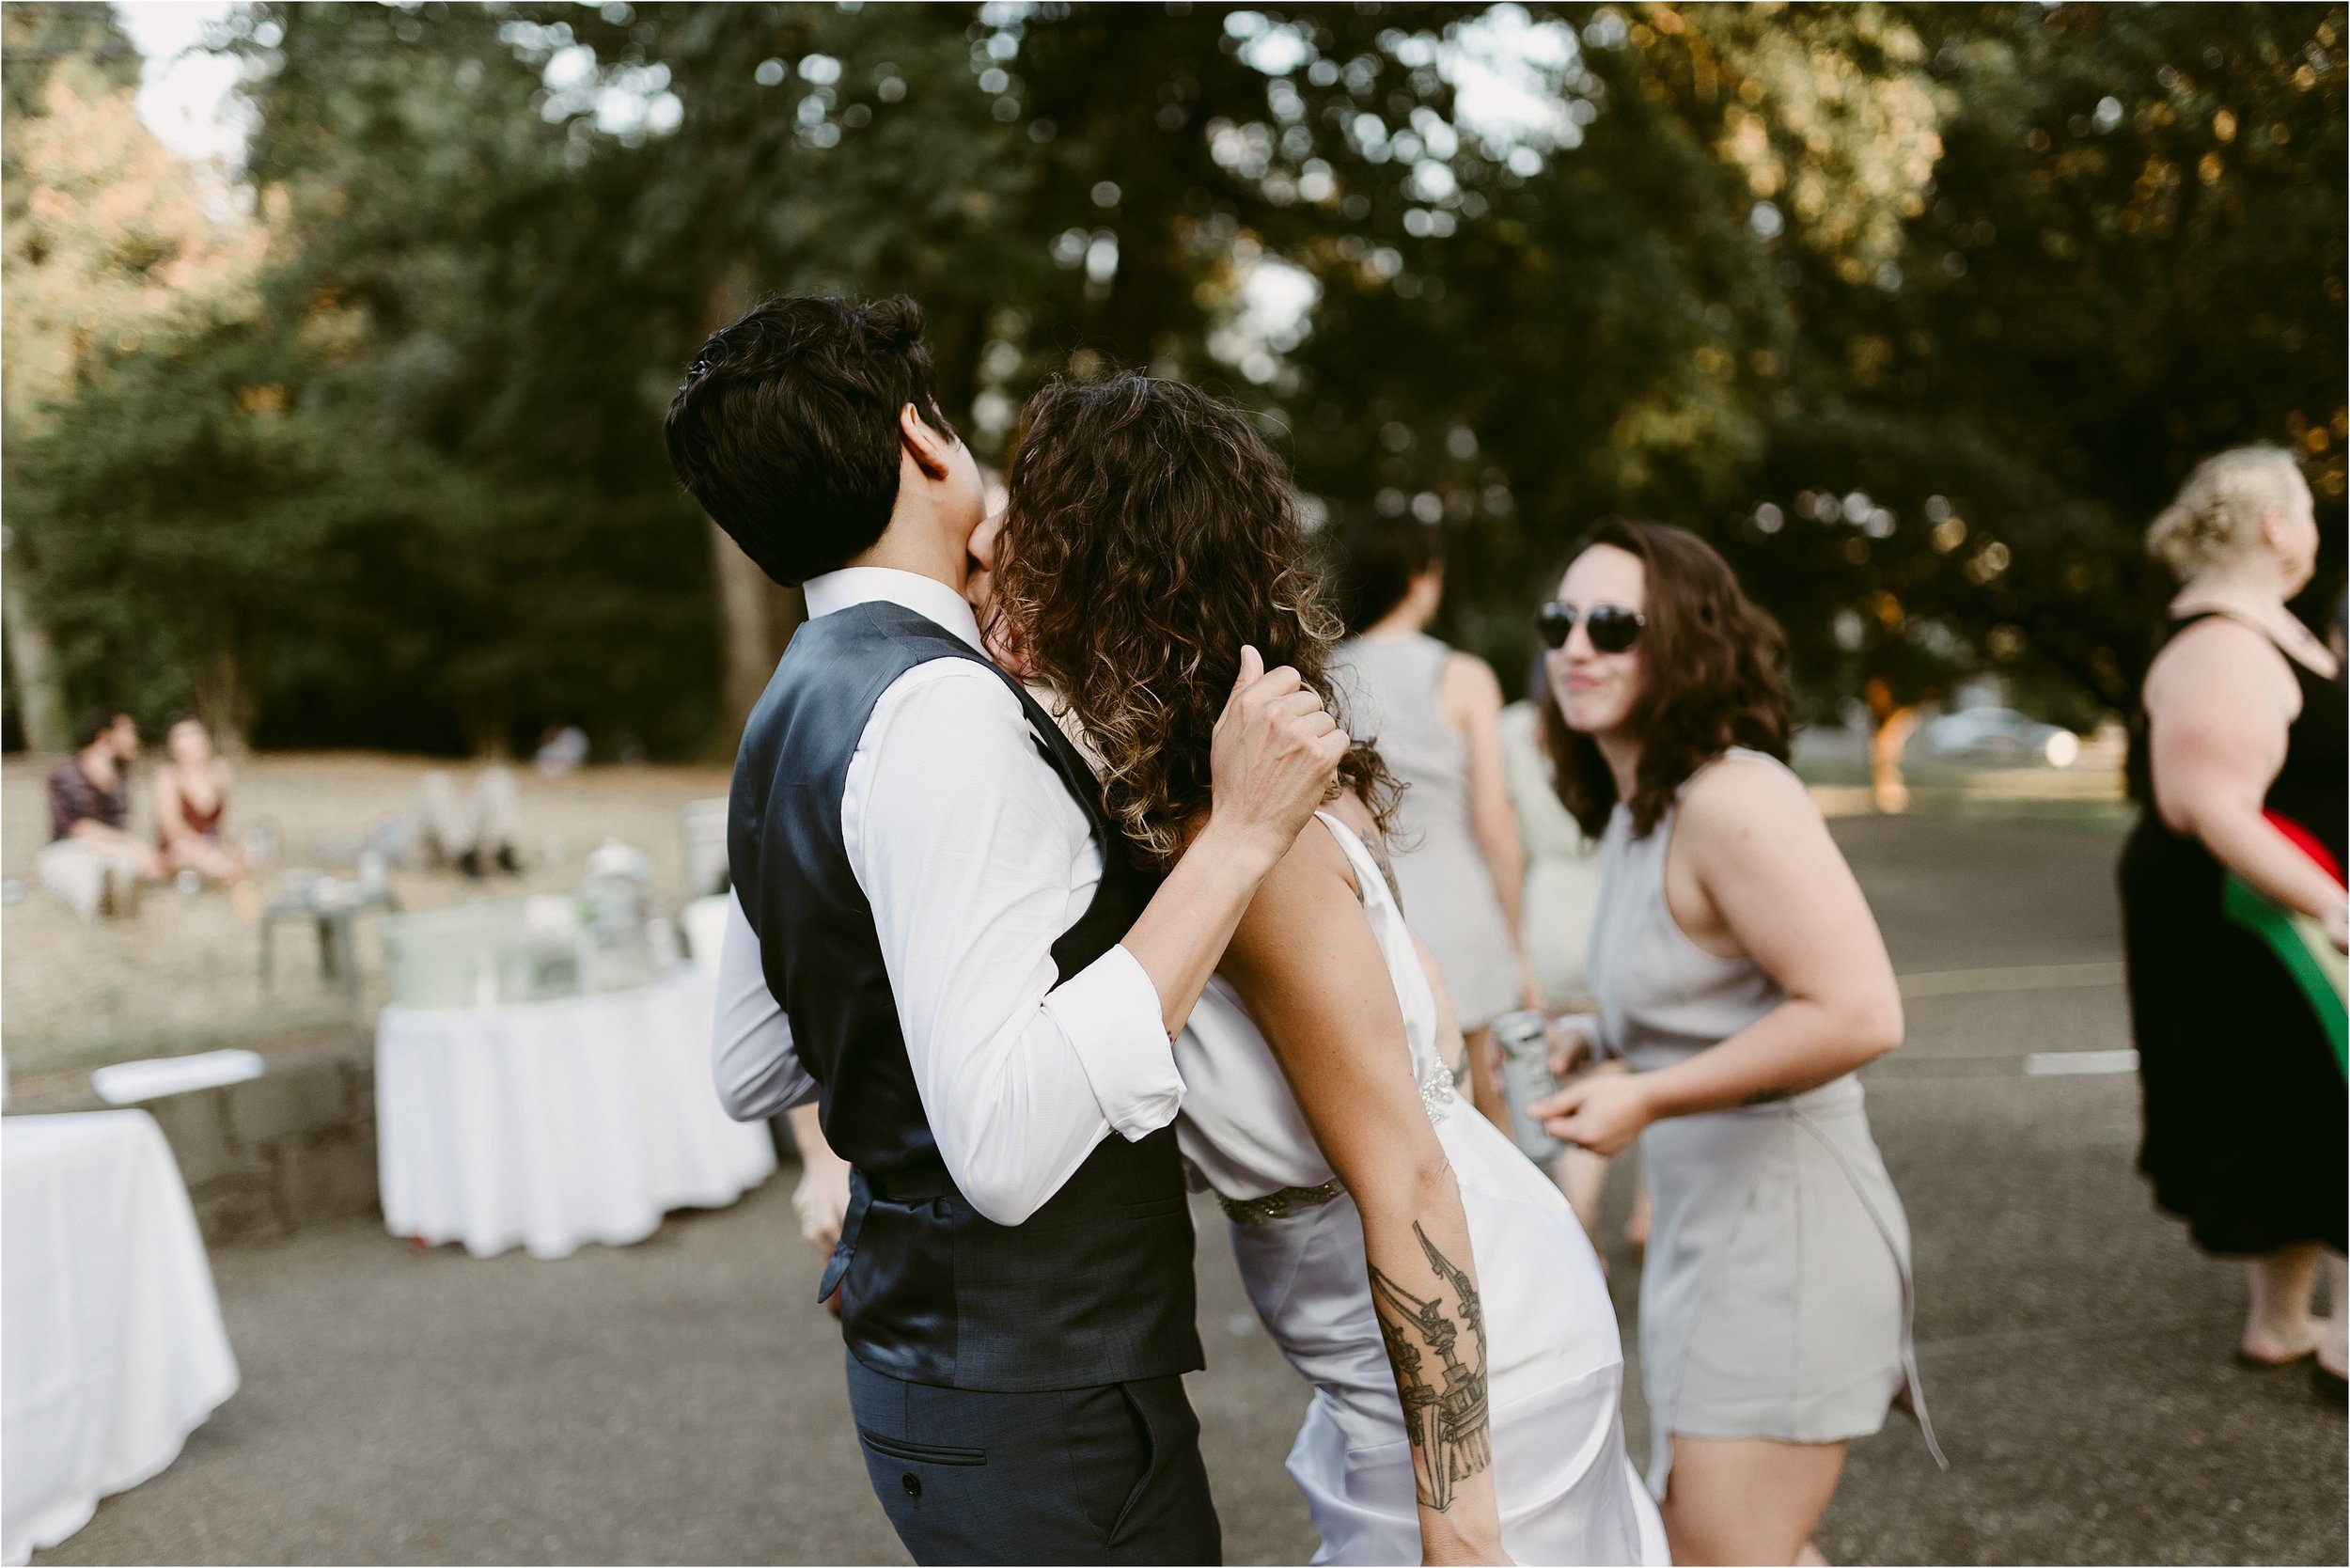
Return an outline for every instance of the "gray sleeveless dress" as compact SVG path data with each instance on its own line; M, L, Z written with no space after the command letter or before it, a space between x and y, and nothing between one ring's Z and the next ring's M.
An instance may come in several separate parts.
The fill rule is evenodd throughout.
M1671 1435L1825 1443L1875 1433L1904 1386L1938 1464L1912 1353L1913 1290L1907 1221L1870 1132L1859 1081L1849 1074L1781 1102L1656 1121L1639 1138L1654 1214L1639 1292L1638 1340L1652 1424L1651 1490L1662 1498L1668 1480ZM1785 999L1778 985L1749 959L1718 959L1697 947L1672 918L1665 898L1664 865L1677 809L1644 839L1632 838L1629 808L1619 804L1601 840L1601 894L1586 964L1606 1052L1645 1072L1684 1060L1749 1026ZM1724 754L1779 769L1778 760L1739 747Z
M1406 785L1388 845L1407 922L1436 957L1463 1031L1471 1033L1522 1004L1524 995L1514 941L1472 825L1469 805L1467 739L1445 723L1439 709L1439 686L1451 649L1434 637L1418 635L1349 639L1334 651L1330 670L1342 720L1352 734L1375 745L1391 771Z

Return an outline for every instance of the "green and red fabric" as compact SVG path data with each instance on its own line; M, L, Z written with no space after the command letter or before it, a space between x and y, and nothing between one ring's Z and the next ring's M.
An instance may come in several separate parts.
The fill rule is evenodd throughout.
M2319 919L2280 905L2231 871L2225 879L2223 901L2227 917L2264 944L2280 962L2316 1014L2339 1070L2350 1078L2350 959L2334 948ZM2342 869L2326 848L2305 826L2271 809L2266 815L2271 823L2341 887L2344 883Z

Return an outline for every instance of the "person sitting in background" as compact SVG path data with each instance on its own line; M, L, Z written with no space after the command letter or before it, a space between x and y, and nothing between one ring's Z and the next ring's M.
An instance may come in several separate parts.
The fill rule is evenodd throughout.
M542 776L556 777L573 772L586 763L590 752L589 738L584 729L573 724L548 729L534 757L534 767Z
M490 863L511 875L523 874L515 846L519 833L519 791L512 770L494 765L483 768L469 788L461 792L451 775L443 769L429 770L419 781L417 818L428 853L474 879L481 878Z
M155 776L153 793L158 844L167 875L185 870L227 886L240 914L250 916L256 908L247 856L227 835L225 826L230 780L228 765L215 752L206 725L193 714L181 713L168 721L165 735L165 760Z
M136 727L127 714L92 713L76 727L74 754L50 773L46 786L53 840L36 856L36 876L45 889L86 919L102 913L127 916L134 908L138 879L159 879L165 873L163 855L130 834L127 768L139 747Z
M1348 636L1333 652L1330 668L1352 732L1371 739L1404 789L1390 854L1406 919L1434 953L1453 999L1465 1045L1473 1100L1480 1110L1507 1129L1490 1025L1502 1013L1541 1004L1521 955L1517 930L1523 852L1506 785L1498 724L1502 702L1499 682L1483 660L1459 653L1427 634L1444 593L1441 541L1435 530L1408 517L1356 518L1343 532L1339 571L1340 609Z

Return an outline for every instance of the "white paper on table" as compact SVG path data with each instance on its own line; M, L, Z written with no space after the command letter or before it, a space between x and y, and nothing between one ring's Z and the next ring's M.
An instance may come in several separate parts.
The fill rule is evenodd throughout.
M147 1059L112 1064L94 1071L91 1079L93 1089L107 1104L118 1105L244 1081L263 1075L266 1069L262 1057L247 1049L227 1049L177 1058Z

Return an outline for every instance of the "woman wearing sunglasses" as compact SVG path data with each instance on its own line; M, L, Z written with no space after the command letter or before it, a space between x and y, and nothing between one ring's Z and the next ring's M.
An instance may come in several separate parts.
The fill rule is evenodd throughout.
M1598 1065L1533 1108L1556 1137L1610 1156L1639 1138L1654 1210L1639 1303L1639 1341L1653 1434L1651 1474L1676 1563L1822 1561L1809 1539L1835 1487L1848 1439L1875 1432L1903 1390L1922 1415L1910 1343L1911 1289L1906 1220L1871 1135L1855 1070L1899 1044L1904 1026L1894 976L1870 909L1806 791L1788 768L1783 636L1712 549L1687 531L1644 522L1606 522L1584 539L1536 621L1546 647L1543 720L1560 797L1588 833L1601 836L1601 890L1586 971L1599 1012Z

